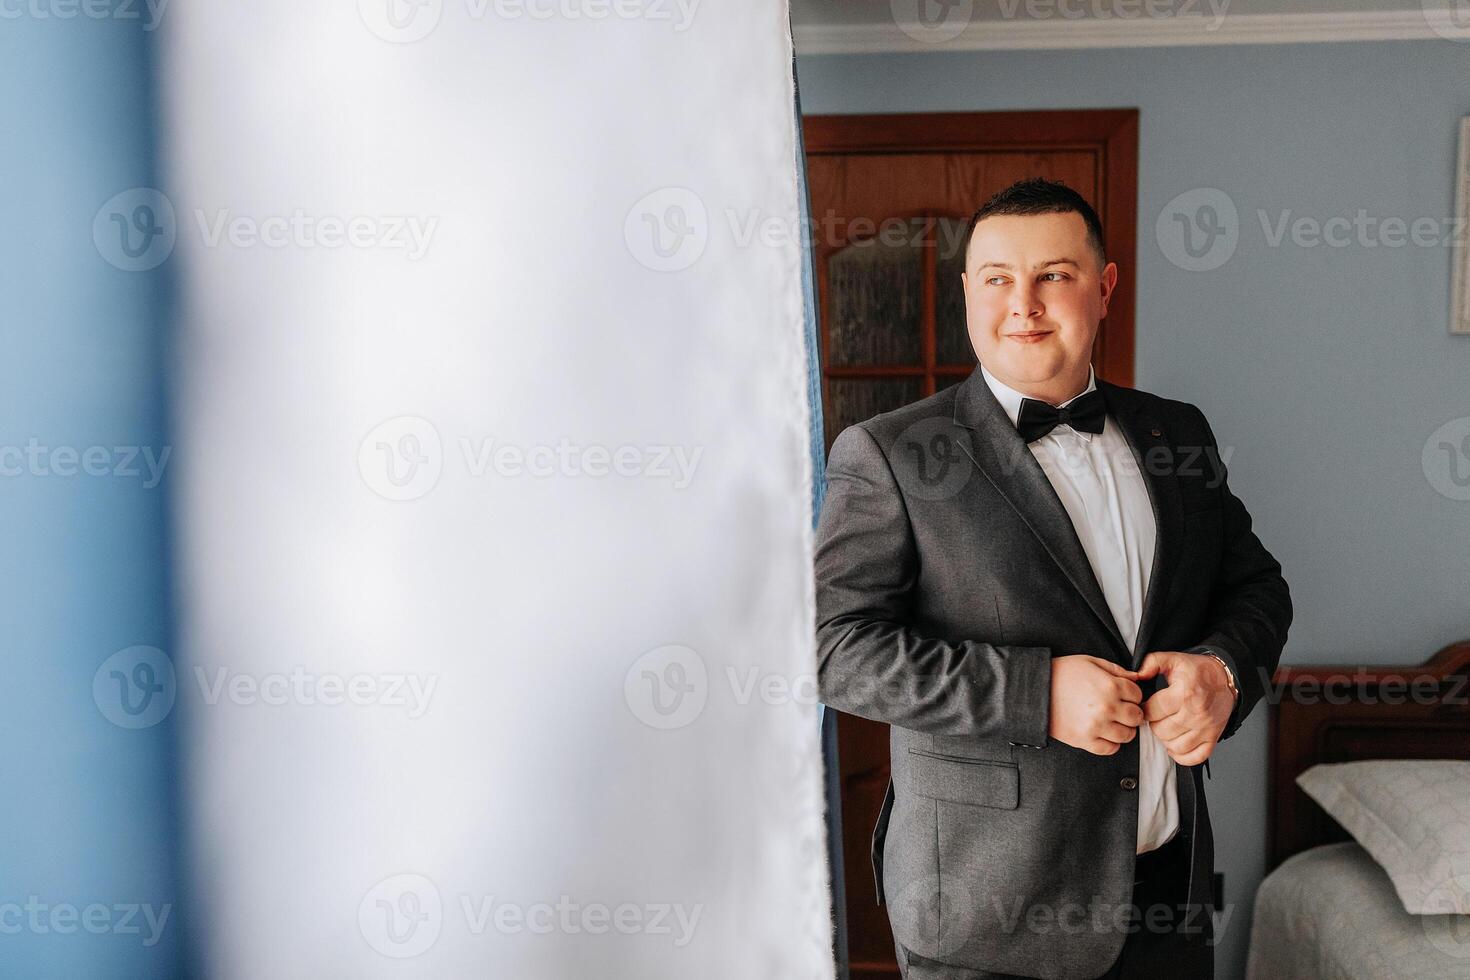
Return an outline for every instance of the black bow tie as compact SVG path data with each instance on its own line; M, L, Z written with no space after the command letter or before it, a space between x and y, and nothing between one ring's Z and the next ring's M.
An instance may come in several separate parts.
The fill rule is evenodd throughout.
M1067 425L1075 430L1099 434L1103 431L1106 412L1101 390L1095 389L1075 398L1067 406L1059 408L1038 400L1023 398L1018 416L1017 429L1028 444L1046 435L1058 425Z

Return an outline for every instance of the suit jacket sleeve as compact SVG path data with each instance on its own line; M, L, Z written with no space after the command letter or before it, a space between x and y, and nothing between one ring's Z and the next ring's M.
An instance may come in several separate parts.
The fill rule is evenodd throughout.
M1229 489L1226 468L1219 456L1216 439L1203 415L1195 408L1205 439L1206 454L1222 497L1223 551L1208 610L1209 626L1202 641L1186 652L1213 653L1230 665L1240 693L1220 740L1232 736L1264 694L1267 681L1278 664L1293 614L1289 590L1280 565L1252 531L1252 520L1244 505Z
M918 556L904 498L884 453L865 427L846 428L833 445L827 470L828 487L816 541L815 568L819 692L825 704L856 715L929 734L999 736L1021 745L1044 746L1047 738L1050 677L1050 648L991 645L979 637L954 641L922 635L910 625L910 599L918 573Z

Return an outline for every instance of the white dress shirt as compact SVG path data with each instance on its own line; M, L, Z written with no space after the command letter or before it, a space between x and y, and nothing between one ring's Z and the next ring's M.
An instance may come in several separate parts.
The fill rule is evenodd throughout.
M1147 488L1135 457L1114 418L1106 417L1103 432L1097 435L1061 425L1028 445L1064 505L1117 625L1130 650L1135 644L1154 557L1157 528ZM1165 748L1145 721L1138 730L1140 765L1138 781L1138 854L1155 848L1171 839L1179 825L1175 767ZM1014 425L1017 421L1024 396L1000 381L981 365L981 374ZM1076 398L1097 388L1090 368L1088 386ZM1102 653L1078 650L1065 653Z

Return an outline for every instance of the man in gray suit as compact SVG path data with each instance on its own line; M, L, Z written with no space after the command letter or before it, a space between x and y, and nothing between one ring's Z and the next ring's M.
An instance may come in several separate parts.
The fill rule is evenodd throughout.
M1015 184L986 203L971 220L963 277L969 333L981 364L963 384L843 430L832 447L816 554L820 692L826 705L891 725L892 778L874 837L873 862L907 980L1013 977L1068 979L1212 977L1213 844L1200 767L1255 706L1285 641L1293 610L1279 564L1257 539L1244 504L1230 491L1214 435L1197 407L1096 380L1090 364L1095 337L1117 280L1095 211L1072 189L1040 180Z

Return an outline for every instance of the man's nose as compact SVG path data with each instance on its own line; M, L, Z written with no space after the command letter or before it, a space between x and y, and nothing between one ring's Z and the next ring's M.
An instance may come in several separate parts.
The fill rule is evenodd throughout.
M1042 307L1038 295L1032 287L1018 284L1014 289L1011 299L1011 314L1012 318L1028 319L1040 316L1042 312Z

